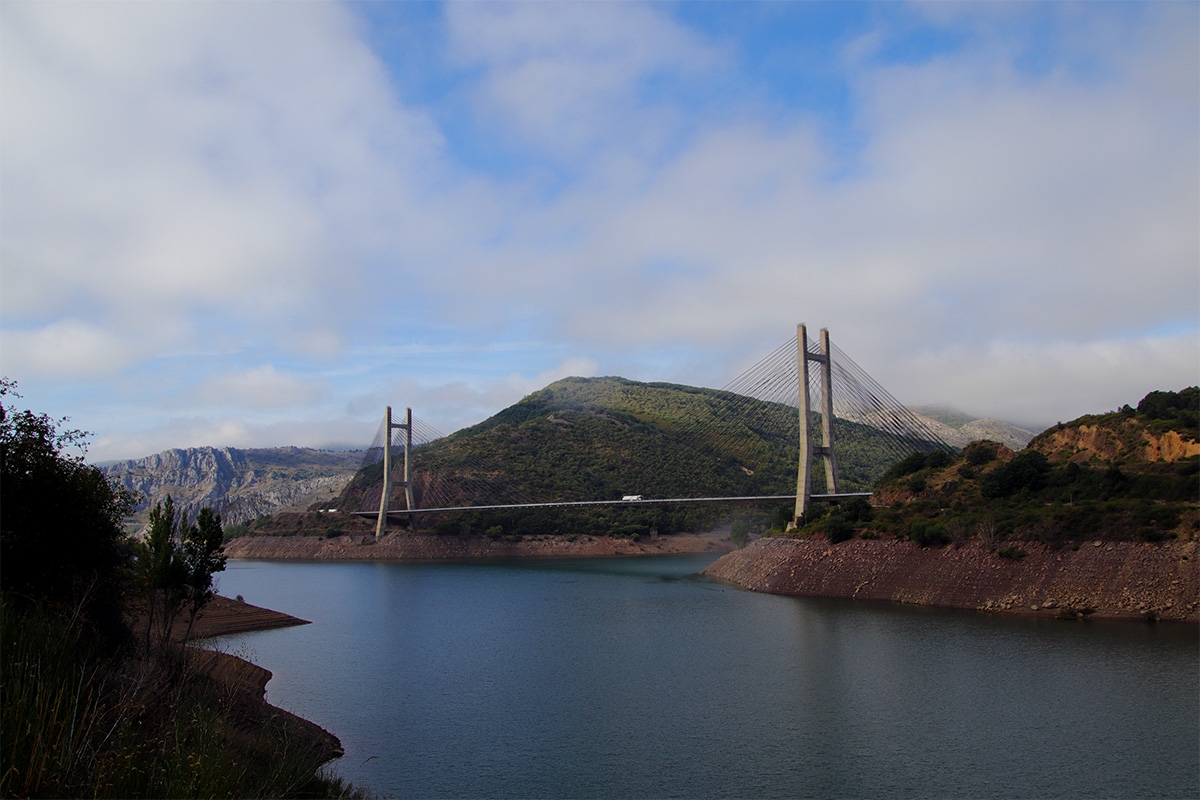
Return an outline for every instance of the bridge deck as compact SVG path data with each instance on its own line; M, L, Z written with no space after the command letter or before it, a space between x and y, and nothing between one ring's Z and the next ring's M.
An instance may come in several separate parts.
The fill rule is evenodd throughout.
M427 508L388 510L387 515L405 515L421 513L448 513L453 512L572 507L610 505L628 506L633 505L694 503L699 502L734 502L784 500L795 501L795 495L712 497L694 498L668 498L623 500L560 501L556 502ZM854 493L822 494L811 494L811 499L815 501L837 500L858 497L870 497L872 492L856 492ZM378 517L378 511L358 511L352 513L357 516L366 517Z

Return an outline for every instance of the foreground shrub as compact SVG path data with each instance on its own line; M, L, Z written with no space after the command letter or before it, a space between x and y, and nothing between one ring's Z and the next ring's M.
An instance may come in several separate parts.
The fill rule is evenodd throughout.
M909 526L909 538L914 542L923 547L948 543L950 539L942 524L933 520L925 519L913 519Z
M324 797L347 788L317 774L323 755L298 743L290 745L269 717L247 726L251 713L237 696L191 670L178 652L176 669L164 670L158 661L143 660L126 653L105 653L94 636L79 620L65 619L39 608L18 612L7 597L0 600L0 630L4 646L0 653L0 759L5 767L0 777L0 795L7 797Z

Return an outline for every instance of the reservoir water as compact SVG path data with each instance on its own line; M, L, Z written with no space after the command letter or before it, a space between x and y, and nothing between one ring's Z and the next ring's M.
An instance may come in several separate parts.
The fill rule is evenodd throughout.
M449 563L314 563L231 561L219 580L220 593L311 620L314 624L217 640L218 646L272 670L267 699L336 733L347 751L334 770L380 797L450 798L1143 797L1200 797L1200 638L1195 626L1036 620L882 604L771 596L741 591L696 576L715 555L636 558Z

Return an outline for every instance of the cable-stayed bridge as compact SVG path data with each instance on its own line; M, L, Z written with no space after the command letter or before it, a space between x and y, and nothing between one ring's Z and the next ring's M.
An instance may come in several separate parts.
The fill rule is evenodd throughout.
M471 511L788 500L795 503L795 520L802 518L812 502L867 497L873 478L862 464L891 464L914 452L951 448L834 344L825 330L811 340L803 324L791 338L720 391L699 390L665 402L653 424L668 428L673 441L685 442L698 477L673 496L536 496L509 481L505 465L488 455L459 445L462 432L449 438L412 416L411 408L397 421L389 408L355 480L361 488L358 515L377 518L376 538L383 535L389 517L408 517ZM735 450L743 455L740 470L776 492L743 492L751 479L737 472L713 473L709 459ZM566 428L573 424L564 411L553 411L547 419ZM542 454L531 444L525 463L535 465ZM630 421L611 418L615 437ZM645 463L630 472L646 475ZM687 393L691 387L670 387Z

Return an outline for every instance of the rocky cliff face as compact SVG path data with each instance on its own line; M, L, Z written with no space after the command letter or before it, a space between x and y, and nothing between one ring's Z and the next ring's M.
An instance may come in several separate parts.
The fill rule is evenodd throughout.
M1128 418L1117 424L1084 424L1052 428L1037 437L1031 446L1042 452L1053 462L1064 457L1077 462L1086 462L1094 459L1104 461L1123 459L1154 462L1158 461L1173 462L1200 454L1200 443L1184 436L1173 430L1157 433L1150 432L1139 420Z
M1024 556L1010 559L982 542L970 542L960 547L922 548L912 543L893 540L852 540L831 546L824 538L799 539L769 538L723 556L705 571L706 575L754 591L790 595L881 600L1009 614L1120 619L1200 621L1200 571L1196 562L1200 549L1196 541L1158 543L1097 541L1056 549L1034 543L1020 543Z
M145 458L120 462L102 468L105 474L140 496L139 516L169 494L190 516L206 505L221 515L225 526L239 524L263 515L285 510L304 509L316 502L333 500L359 467L362 453L325 451L291 447L283 448L247 449L202 447L170 450Z

